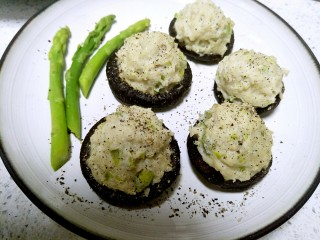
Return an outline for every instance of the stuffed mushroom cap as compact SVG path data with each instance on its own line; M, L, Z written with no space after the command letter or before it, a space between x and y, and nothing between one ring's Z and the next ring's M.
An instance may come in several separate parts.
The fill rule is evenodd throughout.
M94 125L86 136L81 147L80 160L82 172L92 189L103 199L112 204L122 206L132 206L142 204L158 196L173 183L179 173L180 167L180 153L178 145L171 131L165 127L163 123L151 110L136 106L129 107L124 105L120 105L115 112L103 118Z
M107 65L107 76L112 91L118 99L125 103L139 105L144 107L159 108L165 108L173 105L183 98L191 86L192 75L190 67L185 56L180 50L172 37L167 34L156 31L151 32L146 32L138 33L126 39L124 44L110 59Z
M215 104L208 110L203 113L195 125L190 128L190 132L188 140L188 150L191 162L200 173L204 177L209 181L223 188L245 188L252 185L255 181L262 178L271 166L272 156L272 132L268 129L263 121L256 112L253 107L246 103L230 103L226 102L222 104Z
M215 63L220 61L223 57L231 52L234 41L234 33L233 31L234 23L230 18L226 17L220 7L216 6L211 0L198 0L185 6L180 12L176 14L169 27L169 32L171 36L175 37L180 47L184 53L192 59L204 62Z

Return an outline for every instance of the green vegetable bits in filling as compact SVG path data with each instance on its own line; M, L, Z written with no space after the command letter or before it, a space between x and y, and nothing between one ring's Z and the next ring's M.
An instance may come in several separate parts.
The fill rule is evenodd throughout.
M119 72L120 78L127 82L131 87L144 93L155 95L159 93L168 91L181 82L184 76L184 72L187 67L187 61L185 56L178 48L172 37L167 34L155 31L153 32L146 32L138 33L126 39L124 44L116 54L118 58Z
M98 182L112 189L119 190L132 195L142 192L147 195L149 185L159 183L164 173L172 170L171 161L171 150L170 145L173 135L171 131L163 127L163 123L151 110L135 106L128 107L120 104L115 113L108 115L105 122L99 125L97 129L90 139L91 143L91 154L88 163L94 177Z
M244 103L226 103L220 104L215 104L201 116L198 122L195 126L190 128L190 136L196 136L198 140L196 142L197 148L203 159L206 163L221 173L225 180L239 181L246 181L262 170L267 168L272 157L272 132L266 127L264 122L257 114L251 105Z

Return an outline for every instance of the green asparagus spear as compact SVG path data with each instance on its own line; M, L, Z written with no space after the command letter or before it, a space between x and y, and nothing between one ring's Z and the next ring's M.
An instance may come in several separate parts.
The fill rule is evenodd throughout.
M126 38L136 33L146 30L150 25L150 19L143 19L130 26L126 29L110 40L102 46L92 58L88 61L83 70L79 79L80 85L81 90L84 96L87 98L94 82L98 74L103 66L106 62L108 58L112 53L123 45L125 38Z
M110 15L103 18L96 24L95 29L91 32L89 34L82 45L78 47L77 51L73 54L72 63L70 67L67 71L65 76L66 80L66 105L67 125L69 129L77 138L81 139L81 121L80 117L79 88L79 77L81 73L83 66L94 50L96 50L100 44L106 32L110 30L112 24L113 24L115 17L114 15Z
M52 168L56 171L61 167L69 160L70 156L70 138L68 133L66 117L65 112L65 104L63 84L63 71L65 66L65 62L64 58L66 51L68 41L70 37L70 31L68 27L64 27L59 30L55 35L53 39L53 43L48 55L50 63L50 78L48 98L50 104L52 129L51 130L51 164Z

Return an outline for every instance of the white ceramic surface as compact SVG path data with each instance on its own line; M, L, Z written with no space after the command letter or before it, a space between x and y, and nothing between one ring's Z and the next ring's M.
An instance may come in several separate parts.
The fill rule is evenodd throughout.
M314 190L319 180L320 151L318 145L320 141L319 112L320 75L318 64L299 37L275 15L259 4L253 1L215 1L235 22L235 41L234 50L241 48L249 48L276 56L280 65L291 71L284 81L286 89L283 100L275 111L264 118L269 128L274 132L273 165L269 174L259 183L248 191L237 193L219 192L206 185L197 178L190 166L186 152L185 141L189 126L193 124L199 113L211 106L215 101L212 90L216 65L206 66L189 62L193 72L193 86L185 100L176 108L166 112L157 113L175 133L181 149L181 176L171 191L167 193L161 205L134 210L129 210L113 207L102 201L91 191L81 174L79 163L80 142L72 137L73 149L72 158L61 170L55 173L51 169L49 161L50 145L50 113L47 98L49 68L47 54L51 46L51 39L59 27L68 25L72 32L67 59L67 66L70 66L72 54L100 17L112 13L117 15L117 22L106 36L106 41L131 23L149 16L152 25L151 29L166 32L173 15L185 5L187 1L170 1L171 6L169 10L165 1L116 1L84 1L64 1L58 2L32 19L16 38L3 59L0 76L0 124L1 156L10 173L31 200L51 217L67 227L83 235L94 234L105 237L138 239L159 238L175 239L184 238L209 239L229 239L243 237L259 237L276 227L298 210ZM84 135L93 123L116 108L119 103L113 97L109 89L104 72L102 71L88 100L81 98L81 105Z

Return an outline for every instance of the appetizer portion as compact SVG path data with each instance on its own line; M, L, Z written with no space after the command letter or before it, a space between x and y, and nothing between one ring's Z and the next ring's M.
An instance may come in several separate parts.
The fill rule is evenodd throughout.
M195 168L205 180L213 184L219 188L238 191L248 188L261 179L266 175L272 163L272 143L273 145L272 133L265 125L263 121L256 112L253 107L246 103L230 103L226 102L222 104L215 104L200 117L196 124L190 128L190 132L187 141L188 153L192 164Z
M194 60L202 62L215 63L219 62L223 57L229 54L232 50L234 42L234 30L233 32L234 23L232 20L224 15L223 11L210 0L198 0L193 3L188 4L178 13L175 16L171 22L169 28L169 34L175 38L181 50L189 57Z
M138 105L144 107L155 109L171 107L181 100L183 96L187 93L190 88L192 79L192 72L184 54L180 50L172 37L164 33L155 31L149 32L138 33L126 39L124 44L108 61L106 72L110 87L114 95L122 102L131 105Z
M277 106L281 100L284 89L283 77L288 74L288 71L279 66L275 57L266 55L252 50L241 49L225 57L219 64L217 69L214 89L215 97L220 104L226 100L232 102L246 102L252 105L259 114L272 110Z
M174 182L178 175L180 170L180 152L178 144L172 133L155 114L152 110L136 106L130 106L120 105L115 112L103 118L94 125L86 136L81 147L80 158L80 162L83 175L93 190L104 200L114 205L123 206L133 206L142 204L157 197Z

